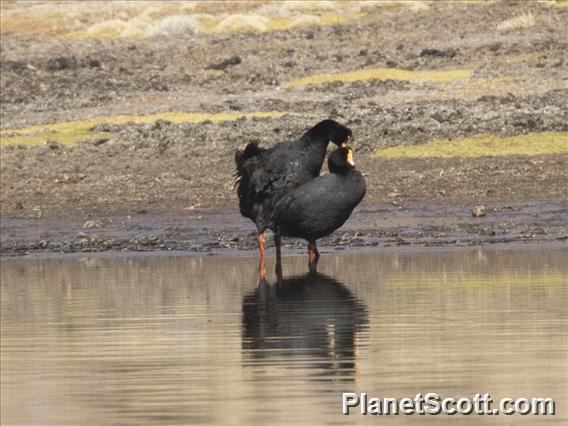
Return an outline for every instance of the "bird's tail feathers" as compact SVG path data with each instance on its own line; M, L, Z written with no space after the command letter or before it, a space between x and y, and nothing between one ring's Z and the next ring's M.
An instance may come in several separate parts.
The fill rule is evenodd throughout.
M244 150L237 150L235 153L236 173L235 174L235 182L234 186L237 186L243 177L246 172L245 171L244 163L251 158L259 156L265 151L263 148L259 147L257 142L252 142L247 145Z

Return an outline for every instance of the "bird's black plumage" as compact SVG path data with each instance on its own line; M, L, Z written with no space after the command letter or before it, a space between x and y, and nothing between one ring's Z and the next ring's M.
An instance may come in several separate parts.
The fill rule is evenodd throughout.
M330 154L328 162L330 174L318 177L286 194L276 205L273 211L273 224L275 232L282 236L291 236L313 241L328 235L342 226L365 195L366 184L362 175L347 161L350 148L339 148Z
M248 144L244 151L236 151L235 156L237 184L240 211L242 215L250 219L255 223L260 234L272 225L272 210L279 200L289 192L319 176L329 141L339 145L347 143L352 134L350 129L332 120L328 119L322 121L308 131L300 138L292 142L282 142L269 149L263 149L255 143Z

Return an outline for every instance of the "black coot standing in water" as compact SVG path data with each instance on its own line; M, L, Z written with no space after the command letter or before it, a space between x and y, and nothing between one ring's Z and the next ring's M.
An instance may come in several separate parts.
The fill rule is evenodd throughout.
M352 151L350 147L341 147L331 153L328 159L328 165L330 174L319 177L299 187L285 195L274 207L272 228L279 239L282 235L306 239L309 243L309 265L311 270L315 269L319 256L315 242L318 239L328 235L342 226L365 195L366 189L366 183L361 173L356 170L352 157ZM279 254L277 251L277 265L281 265Z
M330 141L339 146L345 146L349 141L352 135L351 130L331 119L327 119L320 122L297 140L293 142L282 142L269 149L263 149L255 143L249 143L243 151L238 150L235 154L237 185L240 211L242 215L252 220L257 226L260 256L259 271L260 278L264 278L265 272L265 245L264 232L267 228L271 228L273 208L283 196L298 187L318 177L326 154L327 147ZM276 234L275 241L278 259L280 251L280 238Z

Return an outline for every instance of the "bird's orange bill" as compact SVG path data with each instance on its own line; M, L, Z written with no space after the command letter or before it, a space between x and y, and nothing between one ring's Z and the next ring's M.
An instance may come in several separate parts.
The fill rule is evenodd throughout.
M349 135L345 141L341 143L341 148L346 148L350 142L351 140L351 136L350 137Z
M347 163L351 165L351 166L355 166L355 164L353 160L353 156L352 151L353 150L349 149L347 155Z

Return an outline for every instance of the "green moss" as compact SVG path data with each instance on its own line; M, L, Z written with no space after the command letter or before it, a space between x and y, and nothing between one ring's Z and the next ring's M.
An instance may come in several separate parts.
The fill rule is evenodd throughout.
M0 145L15 143L20 143L28 145L36 145L52 140L65 144L74 143L78 141L108 137L108 133L100 132L94 132L90 130L95 126L101 124L152 123L159 119L177 123L187 122L192 123L200 123L208 120L215 123L234 120L244 117L250 118L254 117L261 118L275 118L283 116L287 112L268 111L270 112L256 112L242 113L234 112L212 113L194 113L168 112L143 115L121 115L110 117L100 117L88 119L33 126L20 129L5 129L0 132Z
M471 72L467 70L421 70L415 71L391 68L374 68L372 69L366 69L334 74L319 74L291 81L285 84L285 87L290 88L301 87L309 85L318 85L331 82L343 82L350 83L358 81L379 80L392 80L415 81L425 80L436 81L450 81L468 78Z
M525 135L506 137L488 134L482 134L466 138L453 140L438 140L415 146L400 146L378 151L374 156L380 158L393 158L456 157L473 157L519 155L536 155L562 153L568 153L568 132L544 132L540 133L530 133Z

